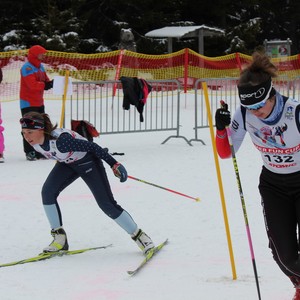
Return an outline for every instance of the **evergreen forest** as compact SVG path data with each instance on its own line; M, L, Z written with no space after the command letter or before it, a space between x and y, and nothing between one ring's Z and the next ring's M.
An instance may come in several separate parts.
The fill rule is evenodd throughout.
M162 54L167 52L167 39L160 39L146 38L145 34L149 31L167 26L177 26L204 25L221 29L225 31L225 36L205 37L205 55L211 57L224 55L236 52L251 54L254 50L263 46L265 40L272 40L277 39L284 40L288 39L292 40L291 55L298 54L300 50L300 0L246 0L241 1L219 0L210 1L198 0L144 0L140 1L126 0L28 0L0 0L0 46L1 52L22 49L26 49L35 44L39 44L50 50L67 52L90 53L113 51L120 48L120 32L124 29L130 30L133 34L137 52L148 54ZM198 42L194 39L182 39L173 41L173 53L186 47L198 52Z

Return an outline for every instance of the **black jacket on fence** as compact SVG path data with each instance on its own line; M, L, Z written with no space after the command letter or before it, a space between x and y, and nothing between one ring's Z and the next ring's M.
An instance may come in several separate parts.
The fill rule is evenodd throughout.
M152 86L145 81L147 80L136 78L138 77L127 77L121 76L120 80L122 84L124 97L123 100L123 107L126 111L130 109L130 105L134 105L139 113L140 115L140 122L144 122L143 113L144 106L147 100L147 98L152 89Z

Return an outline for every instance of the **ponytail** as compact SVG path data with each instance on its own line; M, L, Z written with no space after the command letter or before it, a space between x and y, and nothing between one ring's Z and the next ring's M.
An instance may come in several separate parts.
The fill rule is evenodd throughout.
M51 134L52 131L56 129L58 125L57 124L53 125L48 114L45 113L41 114L41 115L44 121L44 134L48 136L49 139L55 139Z

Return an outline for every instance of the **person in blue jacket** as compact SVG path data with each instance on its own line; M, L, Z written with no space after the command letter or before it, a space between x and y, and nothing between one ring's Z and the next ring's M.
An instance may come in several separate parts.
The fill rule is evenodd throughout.
M62 250L68 250L69 246L66 233L63 227L62 216L57 198L62 191L77 179L81 177L87 185L93 194L98 205L105 214L112 219L126 231L137 244L145 255L154 245L150 237L137 226L130 214L121 207L114 199L102 160L103 160L111 167L114 174L122 182L127 181L127 172L123 165L118 162L109 154L107 150L79 135L77 132L62 128L57 128L57 125L53 125L48 115L35 112L29 112L20 119L20 123L22 128L22 133L27 142L38 152L48 159L55 159L57 162L48 176L42 188L42 199L45 212L51 227L51 234L54 238L51 244L42 250L45 252L54 252Z
M47 51L45 48L39 45L34 45L29 49L28 54L28 59L22 66L20 71L21 75L20 86L20 107L22 116L26 113L30 111L36 111L41 113L45 113L44 96L44 91L53 88L53 80L50 80L48 76L42 63L43 60ZM43 157L37 152L23 139L23 147L25 154L27 160L33 161Z

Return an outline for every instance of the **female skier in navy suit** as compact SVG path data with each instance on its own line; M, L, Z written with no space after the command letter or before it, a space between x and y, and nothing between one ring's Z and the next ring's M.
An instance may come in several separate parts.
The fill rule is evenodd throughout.
M115 175L123 182L127 180L127 172L123 165L118 162L104 149L95 143L89 141L75 132L67 129L58 128L52 124L48 115L35 112L29 112L20 119L20 123L22 128L22 133L27 142L34 147L36 151L42 154L48 159L55 159L57 162L48 176L42 188L42 199L44 208L51 227L51 234L54 238L51 244L42 251L47 252L53 252L63 250L68 250L68 242L66 233L63 227L62 217L57 198L62 191L80 176L88 186L93 194L99 206L104 213L111 218L127 232L145 254L154 246L152 241L137 225L127 211L124 210L114 199L102 160L104 160L112 169Z

